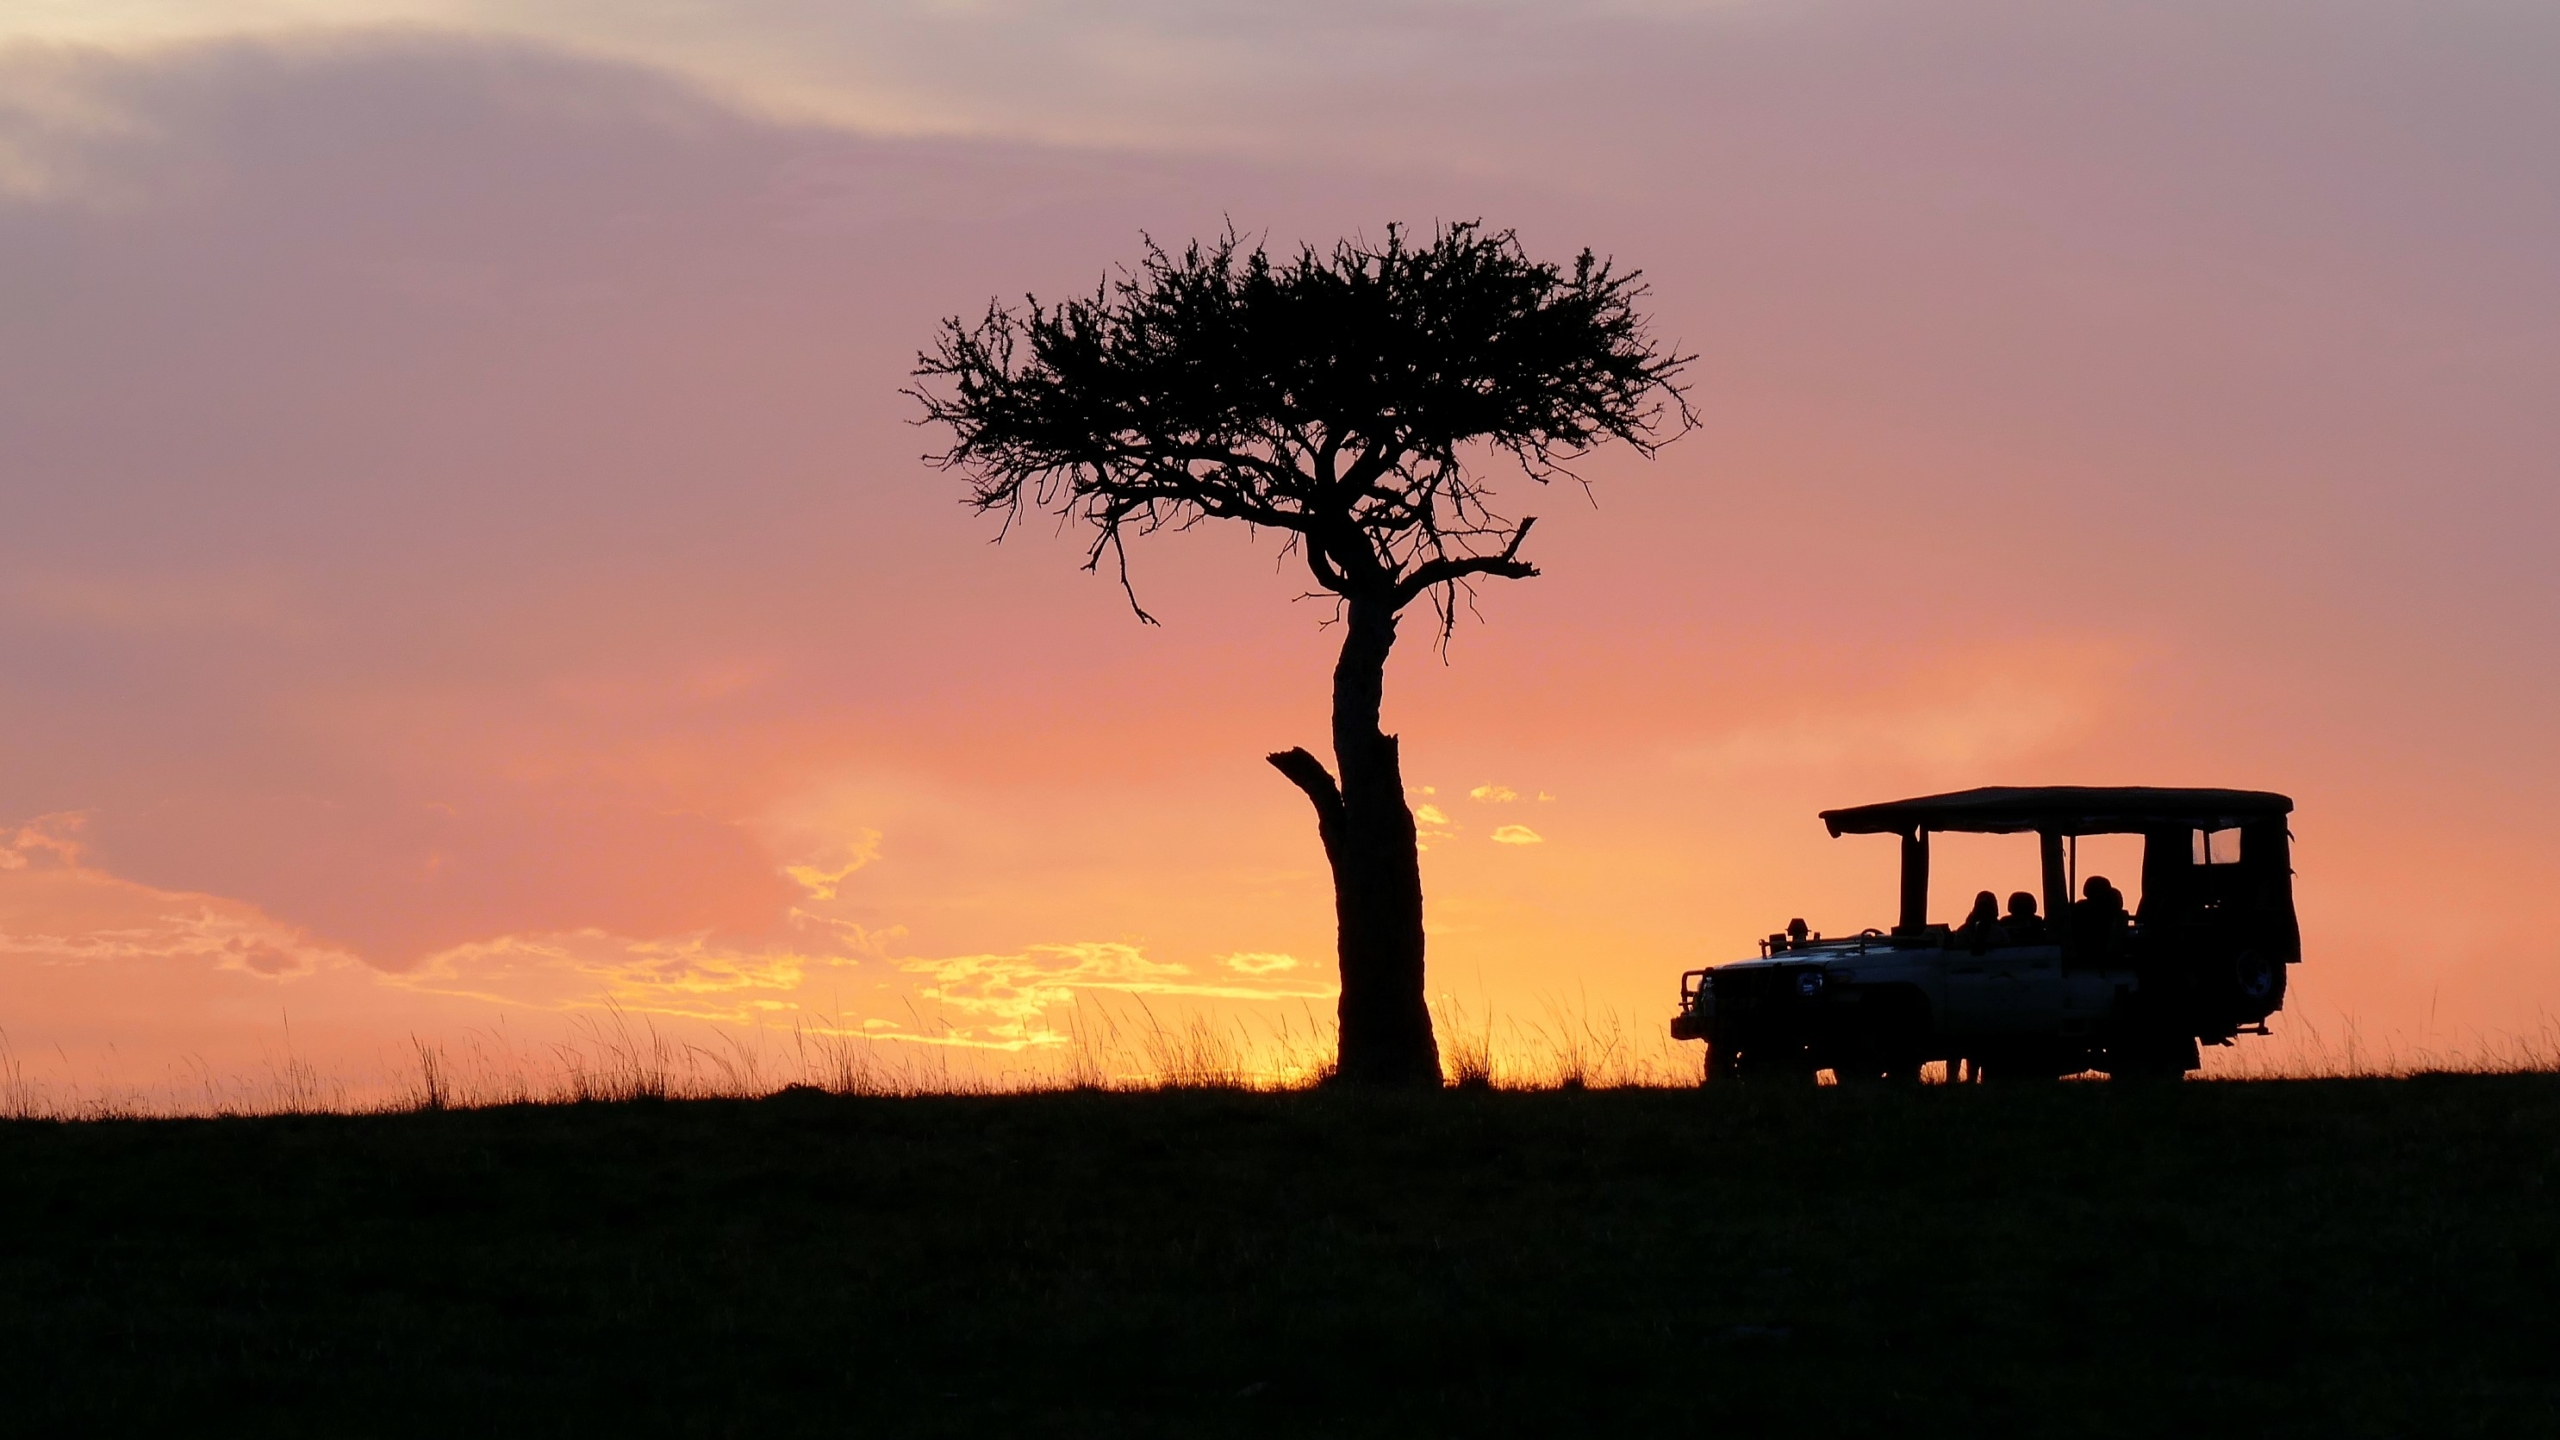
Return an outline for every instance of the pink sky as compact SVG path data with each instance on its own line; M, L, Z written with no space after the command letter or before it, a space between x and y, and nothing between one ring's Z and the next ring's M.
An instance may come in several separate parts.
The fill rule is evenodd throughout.
M672 1026L825 1026L1042 1049L1085 1004L1209 1005L1241 1025L1327 1008L1330 906L1304 803L1259 757L1321 738L1331 636L1269 544L1203 531L1136 554L1151 629L1045 529L992 547L896 391L939 315L1087 286L1139 245L1235 224L1279 243L1480 215L1557 258L1587 244L1650 273L1659 330L1693 350L1703 428L1653 463L1604 459L1592 490L1522 495L1546 577L1491 589L1444 659L1410 642L1390 675L1389 719L1440 822L1426 854L1434 991L1524 1021L1602 1012L1656 1035L1679 969L1734 956L1792 915L1850 930L1890 910L1890 844L1824 838L1818 808L1984 783L2214 783L2293 794L2307 954L2282 1030L2447 1052L2549 1027L2560 1008L2555 492L2560 406L2560 17L2523 5L1768 4L1170 7L665 7L629 25L598 7L343 6L171 19L146 4L38 16L0 58L0 783L0 1030L21 1060L88 1083L254 1067L282 1042L358 1070L422 1037L554 1032L609 1001ZM1939 909L2032 869L2030 845L1942 863Z

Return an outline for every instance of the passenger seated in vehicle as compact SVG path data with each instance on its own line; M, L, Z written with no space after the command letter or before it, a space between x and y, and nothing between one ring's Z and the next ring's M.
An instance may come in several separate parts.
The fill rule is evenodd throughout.
M2031 892L2012 892L2008 902L2008 912L2002 923L2016 944L2043 944L2048 937L2045 922L2039 913L2038 901Z
M2074 947L2087 956L2105 956L2114 951L2129 922L2122 894L2103 876L2092 876L2083 884L2083 898L2073 906L2072 925Z
M1999 903L1995 892L1980 891L1967 918L1955 933L1956 938L1968 945L1977 954L1991 948L2010 943L2009 933L2000 923Z

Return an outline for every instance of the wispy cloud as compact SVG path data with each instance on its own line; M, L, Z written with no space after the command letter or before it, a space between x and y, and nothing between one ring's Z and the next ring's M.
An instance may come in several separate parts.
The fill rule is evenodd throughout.
M353 954L316 941L298 927L278 921L251 904L214 895L166 890L123 879L87 864L79 832L86 817L67 812L29 820L0 840L0 956L52 965L104 965L136 959L169 959L276 980L357 963Z
M1061 1014L1089 992L1181 1000L1253 1003L1331 998L1332 988L1285 975L1300 963L1286 953L1240 952L1220 958L1228 978L1197 976L1188 965L1151 959L1137 946L1120 941L1034 944L1016 952L892 958L883 953L895 937L809 916L833 944L819 948L727 947L708 935L645 941L592 931L550 936L512 936L447 950L414 972L382 978L393 988L464 997L495 1005L567 1011L612 1006L626 1011L741 1024L792 1023L871 1036L1003 1049L1062 1044L1070 1038Z
M812 976L849 963L840 957L776 948L724 947L708 935L655 939L625 938L594 929L560 934L507 936L446 949L410 972L383 975L382 983L391 988L474 999L491 1005L566 1010L612 1005L634 1012L742 1023L800 1010Z
M784 866L784 873L805 889L812 900L825 901L836 899L843 880L878 858L882 834L877 830L866 828L828 845L810 859Z
M1066 1043L1069 1034L1052 1023L1054 1013L1073 1004L1080 992L1109 992L1136 996L1255 1002L1332 998L1333 989L1301 985L1253 984L1195 980L1185 965L1148 960L1136 946L1114 942L1033 945L1020 952L906 961L902 968L930 979L920 996L966 1019L958 1032L982 1042L1006 1046ZM1227 956L1228 968L1249 976L1277 973L1296 966L1293 958L1283 955ZM1287 961L1264 971L1246 967L1274 961Z
M1435 842L1455 836L1459 831L1447 814L1434 804L1424 803L1413 807L1418 847L1428 851Z

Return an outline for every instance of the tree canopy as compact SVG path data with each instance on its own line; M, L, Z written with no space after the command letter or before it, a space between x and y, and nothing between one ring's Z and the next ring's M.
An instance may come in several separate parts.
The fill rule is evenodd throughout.
M1513 233L1458 222L1418 244L1393 225L1379 244L1353 239L1279 259L1233 233L1171 253L1150 241L1137 269L1099 283L1092 296L1014 311L996 303L975 323L953 318L916 368L927 420L950 426L954 442L932 460L969 476L981 512L1053 511L1090 522L1089 570L1110 558L1127 589L1126 538L1216 518L1287 531L1323 590L1397 610L1430 594L1446 634L1460 588L1475 576L1522 578L1538 573L1518 552L1532 522L1498 515L1476 459L1507 455L1530 479L1548 481L1603 441L1622 440L1646 455L1694 422L1676 375L1688 358L1654 343L1636 309L1642 279L1584 251L1569 269L1528 259Z

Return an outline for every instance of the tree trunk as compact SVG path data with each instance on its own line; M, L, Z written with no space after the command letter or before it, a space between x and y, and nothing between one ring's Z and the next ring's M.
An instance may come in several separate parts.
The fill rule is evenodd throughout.
M1348 630L1333 680L1333 742L1340 783L1302 748L1273 755L1269 760L1306 792L1314 804L1335 887L1340 981L1337 1078L1347 1083L1438 1086L1442 1078L1424 990L1424 936L1416 827L1404 794L1397 739L1379 729L1384 671L1396 634L1396 615L1392 606L1355 600L1349 605Z

